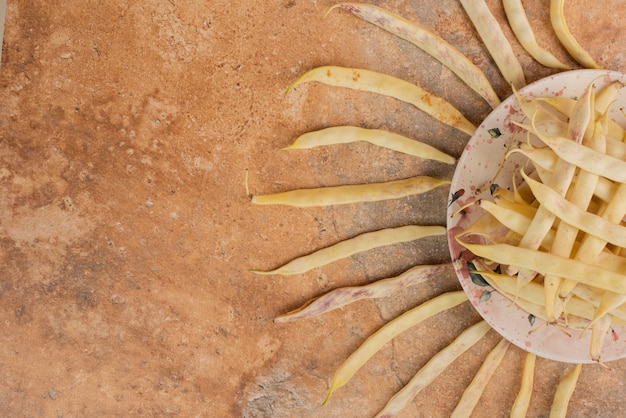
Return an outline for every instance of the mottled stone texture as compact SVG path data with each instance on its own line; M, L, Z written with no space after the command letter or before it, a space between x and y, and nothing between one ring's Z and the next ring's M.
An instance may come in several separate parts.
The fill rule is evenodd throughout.
M321 19L333 0L83 1L9 0L0 81L0 416L120 416L345 417L373 415L435 353L478 318L469 306L460 306L401 335L372 359L323 409L320 405L337 366L380 325L428 298L459 287L454 277L443 277L387 299L364 301L315 319L289 324L274 324L271 319L330 289L390 277L416 264L449 261L445 239L429 239L370 252L295 277L253 276L248 268L269 269L302 254L366 231L408 224L445 224L446 189L392 202L309 209L251 206L243 182L248 172L250 192L256 194L300 188L397 179L420 174L451 178L453 168L358 144L299 151L277 151L303 132L343 123L386 129L420 139L458 157L469 137L437 123L410 106L386 98L312 84L284 95L285 88L308 68L330 64L379 70L419 84L452 102L476 124L489 113L486 105L447 70L416 48L339 10ZM484 70L502 98L510 93L456 0L404 1L374 2L438 32ZM624 1L566 1L566 15L572 31L602 66L625 71ZM625 416L626 362L619 361L608 370L585 366L571 406L571 416ZM497 337L491 333L417 397L402 416L447 416ZM476 416L506 416L517 392L523 353L512 348L480 404ZM546 416L558 377L571 366L539 360L530 416ZM573 65L556 40L547 20L548 0L525 2L540 43ZM505 28L530 82L552 73L531 60ZM487 1L500 22L505 23L500 1Z

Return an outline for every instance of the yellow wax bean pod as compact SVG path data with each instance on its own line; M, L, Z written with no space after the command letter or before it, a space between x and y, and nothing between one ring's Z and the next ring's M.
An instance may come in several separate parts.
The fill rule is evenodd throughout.
M500 274L487 270L485 265L479 259L475 259L474 263L478 269L474 272L480 275L498 292L527 312L539 318L547 321L548 319L545 313L545 296L542 285L534 282L530 282L518 290L516 277ZM591 321L598 316L599 307L602 302L603 291L580 283L573 291L574 296L570 296L566 300L567 306L559 310L566 310L568 315L568 327L584 329L591 325ZM609 309L613 317L613 322L617 324L626 324L626 304ZM571 316L581 319L574 324ZM624 264L615 271L624 271ZM600 264L605 265L604 259ZM558 304L563 303L559 299Z
M569 401L575 389L578 378L582 368L582 364L577 364L574 369L563 377L558 384L551 408L550 414L550 418L566 418Z
M590 83L574 106L568 127L568 133L571 143L581 142L593 112L594 84ZM534 218L519 244L522 248L537 249L554 223L556 216L540 204ZM547 186L554 190L559 195L564 196L570 185L577 167L564 159L558 159L553 172L559 174L550 176ZM523 267L519 269L515 266L510 266L507 271L510 274L517 273L519 286L523 286L535 277L536 272ZM541 136L542 140L548 136Z
M549 171L540 166L536 166L535 170L539 176L539 180L543 183L545 184L549 183L551 178L553 175L554 171Z
M596 115L601 115L606 112L614 101L615 96L620 89L624 87L624 83L620 81L613 81L604 86L597 93L594 106ZM572 111L577 99L563 96L557 96L553 97L538 97L532 100L534 100L548 105L569 118L572 114ZM597 82L598 79L594 80Z
M533 164L543 183L548 183L550 175L555 169L558 156L550 148L522 147L510 151L509 154L519 153L528 158ZM603 177L598 177L594 191L594 195L606 202L611 201L615 196L618 186L617 184ZM610 146L607 139L607 148Z
M391 245L398 243L411 241L430 236L445 236L446 232L446 228L441 226L424 226L410 225L396 228L389 228L362 234L350 239L345 240L307 255L297 258L286 264L276 269L268 271L254 270L249 271L253 273L266 275L271 274L291 275L303 273L313 269L350 256L379 247Z
M625 161L626 159L626 143L620 140L613 137L607 136L606 139L606 153L611 156L620 160Z
M603 177L599 177L594 194L598 198L605 202L610 202L615 196L618 189L619 185Z
M517 303L520 300L527 301L537 306L542 307L541 313L537 316L550 322L554 322L558 317L549 320L545 313L545 294L542 284L531 282L518 290L517 287L517 281L515 277L487 271L481 271L479 270L475 272L481 275L491 286L504 296ZM590 321L594 318L596 311L595 307L589 302L576 297L571 297L567 302L566 309L568 313ZM564 306L559 306L559 310L563 311ZM563 303L560 299L557 303Z
M521 0L503 0L504 9L509 23L513 32L520 43L529 54L537 61L546 67L567 70L573 69L570 66L562 62L548 51L543 48L538 44L522 4Z
M605 86L597 93L595 101L595 109L596 113L600 114L604 114L609 109L610 105L614 102L616 94L624 87L624 83L621 81L613 81Z
M602 349L605 338L611 327L612 321L611 315L606 315L593 322L592 329L592 334L590 344L590 355L592 360L596 362L600 362Z
M581 246L576 251L574 258L575 260L587 263L600 263L608 269L608 264L600 260L600 256L605 254L605 249L607 241L603 238L592 235L587 235L583 238ZM602 212L602 218L606 221L611 223L618 224L626 212L626 184L620 184L616 189L611 199ZM559 292L561 297L567 297L577 284L572 281L564 281ZM622 271L626 271L622 267Z
M494 217L488 213L484 213L480 218L463 231L469 234L475 233L477 234L484 233L489 234L501 228L501 223Z
M465 293L461 291L457 291L444 294L429 300L401 315L385 325L373 334L355 350L339 368L336 372L331 384L328 392L323 404L326 404L334 391L345 385L358 370L375 354L388 342L404 331L437 314L467 301Z
M451 418L456 418L469 417L477 404L484 391L484 390L495 371L501 363L505 355L510 344L506 339L502 338L485 359L472 381L465 390L460 400L451 415Z
M435 265L422 265L414 267L395 277L380 280L364 285L337 288L321 296L309 301L300 308L275 318L274 322L281 323L314 317L362 299L371 299L387 297L406 288L420 284L442 274L454 275L454 269L452 263Z
M522 172L522 174L530 186L541 205L560 219L580 230L621 247L626 247L626 227L621 226L606 220L602 217L588 212L582 209L560 196L549 187L531 179Z
M544 119L542 120L535 120L528 123L524 123L517 121L511 121L512 124L524 129L530 133L538 136L542 135L547 136L567 136L567 123L563 121L558 121L551 119Z
M520 235L527 229L532 218L526 216L509 208L504 207L487 200L480 200L479 205L504 226ZM626 271L626 258L601 248L599 254L595 255L593 259L586 262L603 266L606 269L617 272ZM479 227L475 228L473 224L460 235L463 236L474 234L478 234L482 232L493 231L497 229L494 225L487 229ZM549 231L541 245L541 249L548 250L553 246L553 242L555 238L555 230ZM578 242L574 242L574 250L576 251L583 245Z
M509 202L518 204L526 206L529 206L528 201L524 198L520 194L517 186L515 180L513 186L514 190L512 191L502 187L492 187L492 196L498 201L502 200L506 200ZM529 197L532 198L532 196Z
M479 35L506 81L516 89L523 87L526 83L523 70L502 30L497 21L491 13L487 5L484 0L460 0L461 3Z
M567 202L557 194L553 198L557 201L565 201L569 206L578 209L580 214L586 213L583 208L587 208L591 202L598 180L598 175L582 170L578 174L576 181L571 187ZM579 229L574 224L567 222L560 222L558 226L556 234L550 250L554 254L559 256L568 257L573 256L572 251ZM545 302L546 315L549 321L559 317L561 312L555 309L562 280L559 276L547 275L544 277ZM606 118L602 118L602 120L595 123L595 133L589 137L585 136L583 143L596 151L603 152L606 150L606 143L604 135L606 124ZM554 214L562 220L566 220L556 213ZM541 203L542 201L536 194L535 196ZM527 182L533 191L532 184Z
M571 295L588 302L597 310L602 302L602 298L604 294L603 290L594 288L580 283L573 289L572 288ZM610 314L614 316L614 321L626 322L626 305L620 305L610 310Z
M612 311L626 303L626 295L622 295L606 291L602 293L597 309L593 318L589 326L593 326L596 322L601 320L610 314Z
M318 82L332 86L349 88L354 90L371 92L395 98L413 105L441 122L458 129L472 136L477 128L464 117L462 113L448 102L428 91L416 85L401 79L373 71L361 69L332 66L324 66L310 70L288 87L287 92L301 84L309 82Z
M528 125L527 129L532 132L537 132L540 134L551 136L567 136L568 123L558 120L544 120L533 123L532 126Z
M387 131L378 129L370 129L353 126L335 126L303 134L297 138L293 144L287 147L282 150L299 149L303 149L362 141L409 155L439 161L448 164L454 164L457 159L431 146L419 141L408 138L404 136Z
M568 125L568 137L574 142L581 143L588 128L594 126L595 115L594 111L595 101L595 79L586 88L578 100L577 100L572 109Z
M389 418L394 416L409 404L421 390L427 386L437 377L455 360L468 349L478 342L491 328L485 321L481 321L467 329L461 334L449 345L433 357L426 365L422 367L412 379L397 393L391 398L383 409L375 416L378 418Z
M516 148L512 150L507 153L507 157L508 157L514 154L519 154L523 155L533 162L533 164L551 172L555 169L558 157L551 149L547 148L540 148L527 146L523 146L525 147Z
M422 194L444 185L450 184L450 180L442 180L427 176L418 176L405 179L379 183L371 183L355 185L347 185L308 189L301 189L272 194L253 196L251 200L253 204L264 205L285 205L297 207L312 207L325 206L396 199L418 194Z
M480 200L478 204L483 209L486 211L496 219L504 226L520 235L527 229L530 224L532 217L522 213L509 203L505 204L497 204L488 200Z
M511 412L511 418L524 418L527 416L527 412L532 394L536 359L536 355L529 352L526 354L522 374L521 385L513 405Z
M515 202L515 196L514 192L505 188L503 188L499 186L492 186L491 189L491 193L494 198L499 198L510 201L511 202Z
M514 172L512 175L512 183L514 199L515 202L526 205L531 205L535 200L529 188L525 183L519 184L516 178L516 174Z
M529 100L522 97L518 92L516 88L513 88L513 93L517 100L521 111L526 117L528 119L534 123L537 123L548 120L558 120L565 123L569 118L548 106L543 106L541 102L535 99ZM521 123L516 121L510 121L515 124Z
M564 97L550 97L546 98L536 98L535 100L548 104L569 118L571 115L571 111L576 101L575 99ZM607 135L621 141L624 137L625 133L623 128L611 119L608 119L608 128ZM599 104L597 96L594 105L596 115L605 113L607 111L606 104L604 101L605 96L601 96L602 101ZM546 133L547 135L556 136L566 136L566 134ZM536 124L549 123L551 122L547 120L541 120ZM561 123L563 121L557 121Z
M440 62L453 72L471 88L477 93L494 109L500 104L500 100L483 72L464 55L439 36L415 23L375 6L357 3L340 3L331 7L327 13L336 8L341 8L364 20L376 25L389 32L413 44L427 53Z
M543 252L506 244L497 244L481 245L464 242L457 238L458 243L465 247L477 256L482 257L497 263L507 265L518 265L522 264L527 268L544 274L552 274L592 286L622 294L626 294L626 275L596 266L583 263L572 259L568 259Z
M601 266L606 269L617 272L622 272L626 271L626 258L621 255L615 254L610 251L606 248L602 248L600 253L596 255L594 261L578 260L578 261L596 264L596 265ZM574 247L576 252L578 252L580 248L583 248L584 243L577 243ZM576 255L573 259L577 259ZM566 295L561 297L566 297Z
M488 269L481 259L477 258L472 261L478 269L475 273L480 274L483 278L493 289L516 305L524 311L536 317L545 321L547 320L544 309L543 300L543 292L540 286L532 282L521 288L519 292L517 290L517 280L513 277L506 275L496 273ZM579 328L583 329L590 321L583 318L576 322L584 321L584 325ZM592 315L592 309L587 309L588 316Z
M568 97L560 96L555 97L539 97L534 99L534 101L545 103L569 118L571 116L573 108L576 102L576 99Z
M507 209L505 210L515 212L526 218L529 218L529 224L538 209L526 203L511 202L510 200L504 199L500 199L496 198L495 203L488 200L482 200L477 204L487 210L495 216L495 212L491 210L491 203L495 204L498 208ZM515 232L520 233L519 229L515 229ZM523 234L523 230L521 233Z
M545 322L548 323L543 305L537 305L523 299L518 298L513 303L524 311ZM578 316L568 313L567 316L561 316L554 324L567 327L568 328L580 330L584 329L589 323L589 319L582 318Z
M579 44L569 30L565 21L564 14L564 0L550 0L550 20L554 30L561 43L572 57L575 60L585 68L597 69L601 68L588 53Z

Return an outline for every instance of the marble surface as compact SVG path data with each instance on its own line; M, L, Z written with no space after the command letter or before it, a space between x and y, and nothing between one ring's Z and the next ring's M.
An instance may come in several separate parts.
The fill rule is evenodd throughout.
M388 298L360 302L310 320L276 325L272 319L331 289L391 277L414 265L449 262L445 239L428 239L372 251L293 277L252 275L249 268L271 269L295 257L367 231L409 224L445 225L446 189L390 202L304 209L252 206L246 194L246 171L251 194L303 188L391 180L424 174L450 179L455 168L357 144L302 151L278 151L304 132L341 124L388 129L426 142L458 157L469 137L437 123L409 105L376 95L311 84L284 95L285 88L306 70L325 64L377 70L417 83L448 100L477 124L489 113L488 106L444 67L413 46L340 10L321 18L334 1L213 1L195 2L143 0L132 2L9 0L0 74L0 288L0 416L133 416L332 417L373 416L433 355L479 317L465 304L407 331L382 350L324 407L320 407L337 366L376 329L406 310L438 294L460 288L454 276L446 275ZM461 50L486 73L502 99L511 94L457 1L375 1L378 5L421 23ZM566 1L566 17L572 33L603 67L626 72L624 1ZM416 398L401 416L448 416L498 336L491 332ZM571 416L625 416L626 361L617 361L608 369L585 367L570 406ZM524 353L511 348L476 410L475 416L507 416L518 389ZM529 416L547 416L558 378L572 366L539 359ZM576 66L559 45L549 24L547 0L525 3L539 42L564 61ZM499 1L488 1L531 82L553 72L533 61L512 37Z

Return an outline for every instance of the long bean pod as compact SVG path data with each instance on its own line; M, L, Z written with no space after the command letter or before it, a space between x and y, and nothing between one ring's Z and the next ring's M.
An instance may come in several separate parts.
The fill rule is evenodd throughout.
M554 397L550 413L550 418L566 418L569 401L574 391L582 368L582 364L577 364L574 369L565 375L560 381L557 387L557 390Z
M446 228L442 226L424 226L410 225L401 227L384 229L377 231L364 233L355 237L337 243L328 247L323 248L305 256L299 257L284 265L273 270L265 271L253 269L249 272L265 275L273 274L290 275L303 273L313 269L350 256L379 247L391 245L398 243L411 241L430 236L445 236L446 232Z
M334 391L346 384L355 373L376 353L388 342L404 331L437 314L460 304L468 299L463 291L456 291L447 293L431 299L403 314L385 325L373 334L356 350L347 359L336 372L324 402L325 405Z
M425 193L443 185L451 184L449 180L442 180L427 176L418 176L405 179L379 183L373 183L306 189L301 189L272 194L252 196L251 202L260 205L284 205L298 207L314 207L366 202L371 202L394 199Z
M626 294L626 275L600 267L583 263L575 260L556 256L551 254L516 246L505 244L490 244L486 245L472 244L460 241L459 243L476 255L504 265L518 265L522 263L528 268L546 274L552 274L603 289L622 294Z
M425 366L420 369L410 382L391 398L383 409L378 413L377 418L388 418L392 417L409 404L420 391L427 386L437 377L455 360L468 349L478 342L491 328L485 321L481 321L467 329L461 334L449 345L433 357Z
M427 53L440 62L453 72L471 88L477 93L494 109L500 104L500 100L484 73L463 54L439 36L415 23L375 6L357 3L340 3L330 7L329 12L337 7L346 10L364 20L376 25L413 44Z
M360 141L368 142L374 145L420 158L435 160L448 164L454 164L457 159L431 146L419 141L411 139L401 135L380 129L370 129L353 126L335 126L319 130L306 133L296 138L293 144L282 149L284 150L299 149L307 149L316 147L350 143Z
M601 68L594 60L587 51L585 51L568 29L564 15L564 0L550 0L550 17L551 23L556 34L561 43L569 53L578 63L587 68L597 69Z
M404 80L370 70L332 66L324 66L310 70L288 87L287 92L303 83L315 81L329 85L348 88L361 91L367 91L395 98L413 105L441 122L465 132L470 136L474 134L476 127L466 119L464 115L447 101L416 85Z
M451 415L451 418L456 418L469 417L477 404L486 386L498 367L501 363L505 355L510 344L506 339L502 338L496 346L494 347L486 358L470 384L465 390L460 400Z
M532 394L536 359L536 355L527 351L525 358L522 375L521 385L513 405L511 412L511 418L524 418L527 416L527 412Z
M552 68L566 70L572 70L570 66L562 62L552 54L540 46L537 41L531 27L522 4L521 0L503 0L503 6L509 23L513 32L520 43L529 54L537 61L543 65Z
M295 310L275 318L274 322L280 323L303 319L311 318L360 300L367 299L381 298L390 296L397 292L412 286L416 286L437 276L444 273L453 274L454 270L451 263L435 265L421 265L412 268L398 276L377 281L366 285L345 287L335 289L319 297L309 301L301 307Z
M484 0L460 0L461 3L479 35L506 81L516 89L523 87L526 83L523 70L502 30L494 16L493 16Z

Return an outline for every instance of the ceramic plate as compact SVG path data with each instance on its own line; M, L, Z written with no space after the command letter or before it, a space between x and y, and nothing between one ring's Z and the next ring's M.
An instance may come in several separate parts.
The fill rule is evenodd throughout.
M459 161L452 181L450 203L448 210L448 241L458 277L471 302L479 313L496 331L519 347L542 357L559 361L577 363L589 363L590 331L579 339L580 331L542 325L543 321L538 318L529 317L528 313L513 305L510 301L487 286L481 286L472 282L467 262L472 256L454 240L454 236L462 231L482 214L479 208L473 206L455 215L461 206L480 198L490 198L488 187L490 181L498 172L495 182L502 187L511 187L512 175L524 162L524 158L507 159L499 174L498 170L511 141L522 142L526 140L526 134L510 122L523 120L516 99L512 96L507 99L485 119L467 145ZM597 86L616 80L626 81L626 74L604 70L578 70L557 74L540 80L521 89L520 93L523 98L559 96L577 98L592 80L600 76ZM615 326L605 339L601 360L605 362L626 357L626 326ZM620 109L626 107L626 89L621 89L611 109L610 117L622 126L626 126L626 119Z

